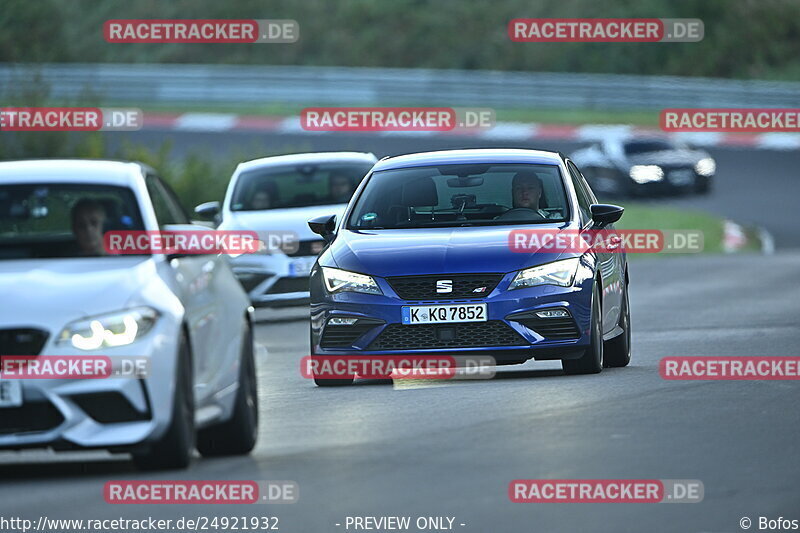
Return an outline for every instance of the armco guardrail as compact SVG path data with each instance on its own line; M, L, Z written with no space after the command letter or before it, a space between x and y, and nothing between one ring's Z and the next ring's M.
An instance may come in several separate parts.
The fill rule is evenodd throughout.
M103 105L194 103L208 105L267 103L291 103L309 105L425 105L509 108L599 108L656 109L669 107L800 107L800 83L676 77L555 73L335 67L198 65L176 64L56 64L20 65L0 64L0 96L6 102L29 81L40 78L49 85L51 97L56 100L72 101L87 93L97 95Z

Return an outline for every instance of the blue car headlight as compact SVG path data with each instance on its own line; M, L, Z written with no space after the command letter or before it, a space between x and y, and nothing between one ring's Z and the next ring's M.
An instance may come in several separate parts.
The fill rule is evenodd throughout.
M349 291L370 294L383 294L376 282L371 276L329 267L321 267L326 289L330 293L335 293Z
M93 350L105 347L125 346L130 344L150 330L159 316L157 311L148 307L138 307L127 310L79 320L70 323L62 330L57 340L58 344L69 343L75 348L82 350Z
M530 287L540 285L555 285L565 287L571 286L574 280L579 265L580 259L576 257L557 261L519 271L509 286L508 290Z

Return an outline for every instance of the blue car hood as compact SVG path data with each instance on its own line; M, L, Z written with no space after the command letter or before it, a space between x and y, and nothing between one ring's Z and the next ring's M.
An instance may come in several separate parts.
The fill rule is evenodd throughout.
M540 224L527 226L465 227L427 229L405 229L357 231L341 229L330 251L337 266L343 269L382 277L400 275L463 273L509 272L553 261L561 257L562 253L513 252L509 246L509 234L512 229L528 228L562 230L567 228L564 223L554 224Z

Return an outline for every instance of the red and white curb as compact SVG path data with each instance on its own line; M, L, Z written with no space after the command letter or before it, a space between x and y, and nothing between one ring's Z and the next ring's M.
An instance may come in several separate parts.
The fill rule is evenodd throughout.
M724 220L723 225L723 249L725 253L733 253L739 251L747 244L748 240L744 230L740 225L730 220Z
M746 233L742 226L730 220L725 219L723 223L723 235L722 244L724 253L736 253L743 249L748 243L748 238ZM775 249L774 241L772 235L763 227L756 228L757 237L760 242L761 253L765 255L770 255L774 253Z
M415 137L456 136L497 141L553 140L585 142L599 141L607 138L652 135L666 136L686 141L699 146L723 146L779 150L800 150L800 133L771 132L767 133L706 133L694 132L664 133L660 129L625 125L575 125L505 122L499 122L491 129L457 129L445 132L426 132L392 131L376 133L383 137ZM169 130L199 132L243 131L317 135L330 135L336 132L311 132L301 128L300 117L245 116L221 113L186 113L180 114L144 113L143 130Z

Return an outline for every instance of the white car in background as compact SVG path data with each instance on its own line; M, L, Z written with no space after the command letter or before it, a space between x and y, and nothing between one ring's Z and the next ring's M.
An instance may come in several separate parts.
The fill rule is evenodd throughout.
M186 468L196 447L204 456L249 453L256 441L258 418L256 379L253 356L252 307L222 255L104 255L102 251L87 251L87 235L83 220L96 224L95 235L111 230L196 230L167 185L150 168L136 163L75 160L0 162L0 355L137 357L150 361L145 378L113 377L102 379L5 379L0 375L0 450L45 447L56 449L100 449L132 453L135 463L142 468Z
M308 284L309 274L317 256L327 243L310 230L306 221L312 218L335 213L342 214L354 190L378 159L371 153L347 152L295 154L263 158L239 164L232 175L222 207L218 202L208 202L197 207L195 211L206 218L215 218L219 223L218 230L241 230L256 231L266 246L262 253L242 255L231 259L234 272L247 292L253 305L257 307L281 307L307 304L310 299Z

